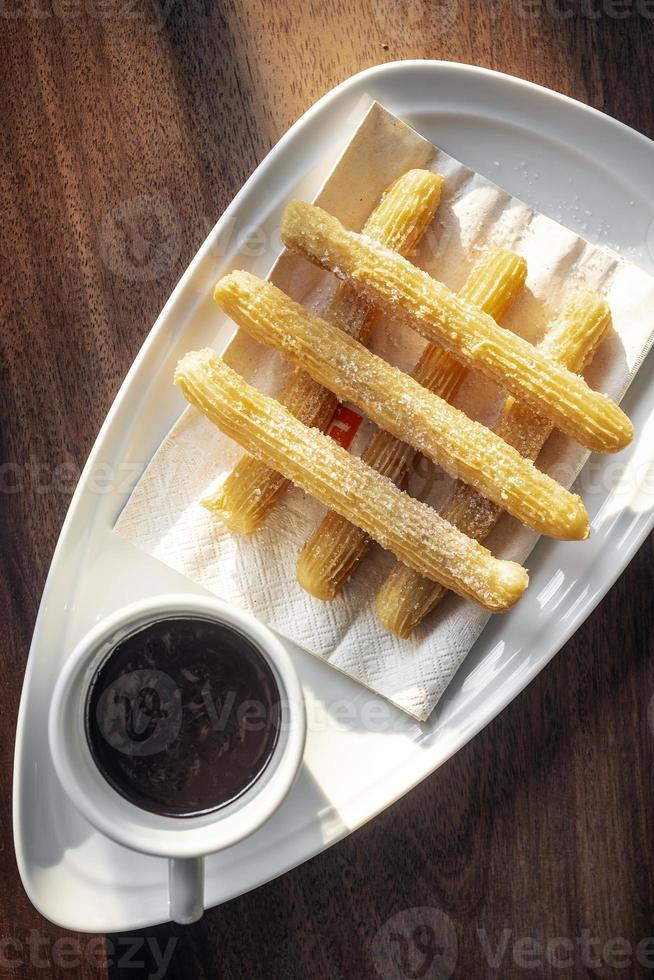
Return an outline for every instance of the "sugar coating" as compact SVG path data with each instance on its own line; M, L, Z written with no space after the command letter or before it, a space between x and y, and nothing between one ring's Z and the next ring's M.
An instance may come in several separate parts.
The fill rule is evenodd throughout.
M401 254L411 255L432 219L439 203L443 177L430 171L414 169L402 175L388 188L366 223L364 231L371 240L379 240ZM264 463L246 455L238 463L216 493L204 499L203 504L220 517L231 530L251 533L259 526L288 488L289 482ZM337 397L303 370L299 369L292 373L279 399L295 416L308 425L324 430L328 426L337 405ZM349 285L341 282L323 314L327 321L366 344L376 316L375 308ZM216 296L219 303L221 294L218 290ZM254 305L248 311L254 313Z
M368 551L373 541L361 529L353 526L340 516L330 512L307 541L297 559L297 579L302 587L317 598L333 599ZM500 248L487 253L474 267L459 294L474 302L495 318L501 317L521 290L526 278L526 262L516 254ZM412 377L424 387L448 401L453 398L468 372L464 365L441 347L428 345L417 362ZM372 438L361 456L365 462L401 486L417 454L416 449L380 429Z
M591 358L605 335L610 323L610 312L606 302L591 294L580 294L573 298L561 315L550 328L539 346L540 350L559 361L572 371L580 371ZM446 593L445 589L423 577L400 561L390 571L377 596L376 607L382 626L405 638L438 603ZM530 459L535 460L552 430L552 423L523 404L509 397L495 426L496 433ZM441 510L441 516L470 536L481 542L489 535L502 513L502 507L478 495L470 486L459 483L448 501Z
M257 392L209 349L186 354L177 367L175 379L188 401L197 407L228 436L240 443L247 452L268 465L364 530L380 544L417 571L493 611L501 611L511 606L521 595L528 582L527 573L520 565L494 558L487 549L446 522L431 508L402 491L390 480L347 452L323 433L300 422L279 402Z
M592 450L615 452L625 447L633 437L633 427L621 409L606 396L589 388L583 379L551 360L518 335L497 325L490 316L457 297L446 287L396 253L365 235L348 231L334 218L316 206L295 200L287 205L282 221L282 237L286 245L347 280L372 302L431 341L441 344L548 418L562 431Z
M582 540L588 533L588 518L581 500L540 471L501 438L427 390L423 386L321 318L307 312L275 286L241 270L225 276L216 287L221 307L245 330L257 340L280 351L282 355L335 393L341 400L352 402L381 428L411 445L457 478L462 478L525 524L553 537Z

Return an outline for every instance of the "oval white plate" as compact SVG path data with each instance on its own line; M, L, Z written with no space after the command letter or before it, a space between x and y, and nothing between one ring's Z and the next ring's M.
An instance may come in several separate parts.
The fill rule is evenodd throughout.
M312 197L360 115L361 101L373 96L448 152L586 237L613 247L648 271L654 271L646 240L654 210L651 195L654 143L610 118L558 94L507 76L456 64L421 61L388 64L356 75L328 94L298 121L253 174L211 233L174 292L142 348L102 428L72 502L50 570L34 634L19 715L14 778L14 833L19 870L32 903L48 918L69 929L108 932L137 928L167 920L166 862L135 856L95 832L70 806L54 776L47 738L47 711L54 680L77 640L96 620L128 601L163 591L199 591L191 583L112 534L112 526L140 472L179 413L182 401L171 383L173 364L184 351L211 339L216 327L207 298L218 275L237 261L231 230L254 225L274 234L283 202L292 195ZM459 749L523 689L582 622L624 568L652 526L652 495L629 479L612 491L586 497L595 531L589 543L565 546L565 562L556 542L542 541L530 560L531 588L512 613L489 624L428 724L418 725L393 708L371 713L371 697L349 679L289 644L307 694L310 728L303 771L295 789L275 818L252 838L207 861L206 902L208 907L247 891L314 855L389 805ZM654 460L654 441L646 430L654 402L646 363L623 403L635 424L637 438L620 462L631 461L644 481ZM270 253L257 261L239 255L238 262L264 275L271 261ZM602 486L614 471L609 456L593 470ZM535 183L528 177L535 169L542 176ZM106 465L113 476L106 491Z

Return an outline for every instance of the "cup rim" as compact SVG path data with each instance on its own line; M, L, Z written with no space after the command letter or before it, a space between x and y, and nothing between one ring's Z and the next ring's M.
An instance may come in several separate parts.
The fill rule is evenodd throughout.
M303 692L296 670L287 651L272 631L250 614L217 598L183 594L160 595L132 603L103 618L80 640L65 663L54 688L48 719L49 742L55 770L65 792L76 808L96 829L123 846L143 853L170 858L199 857L231 846L259 829L279 807L290 790L302 762L306 735L306 715ZM86 738L80 738L79 723L82 718L89 684L98 666L118 639L121 631L150 623L176 614L200 616L230 627L252 642L274 671L282 699L283 729L265 771L241 797L214 812L188 817L163 816L144 810L121 795L106 779L96 765Z

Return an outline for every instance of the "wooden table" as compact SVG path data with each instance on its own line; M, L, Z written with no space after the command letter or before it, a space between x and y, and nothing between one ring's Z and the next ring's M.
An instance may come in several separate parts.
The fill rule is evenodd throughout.
M2 0L1 220L3 227L1 462L2 629L0 975L14 978L144 976L142 938L110 937L107 958L97 940L65 934L37 915L22 890L13 855L10 808L13 734L25 660L47 569L76 475L133 357L176 281L217 217L261 158L300 114L335 83L374 63L407 58L444 58L488 66L539 82L589 103L654 137L654 87L651 70L654 6L651 2L468 0L218 0ZM412 912L384 928L398 932L397 952L405 945L407 969L394 970L374 957L374 937L394 914L429 906L442 926L448 916L459 940L457 978L646 976L645 957L654 965L654 891L650 851L654 835L654 670L649 655L653 619L651 547L648 543L583 628L544 672L494 723L407 798L337 847L258 891L209 913L193 928L161 927L146 935L172 954L166 976L184 978L388 978L440 976L427 934L412 935ZM132 275L115 263L106 243L107 222L124 231L133 254ZM143 199L156 202L147 221L138 216Z

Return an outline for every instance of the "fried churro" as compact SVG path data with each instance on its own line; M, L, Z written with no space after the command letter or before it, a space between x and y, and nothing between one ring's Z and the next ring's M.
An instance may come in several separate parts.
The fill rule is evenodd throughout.
M553 422L558 428L590 449L611 452L624 448L634 436L632 424L618 406L606 396L589 388L583 379L550 359L518 335L497 325L489 315L456 296L445 286L396 253L363 235L346 230L339 221L318 207L298 201L287 204L282 221L282 237L285 244L347 281L371 302L422 334L431 342L440 343L471 367L489 376L513 395Z
M325 320L307 312L275 286L246 272L232 272L217 283L214 295L221 308L258 341L275 348L342 399L356 404L365 414L391 435L409 443L452 475L461 478L529 526L551 536L566 539L582 539L588 536L588 519L582 500L558 485L494 433L456 409Z
M330 511L307 541L299 554L296 571L298 583L316 598L332 601L369 549L373 541L364 531L344 520L342 516ZM458 295L477 305L495 319L501 319L524 285L527 269L523 258L507 250L497 249L484 256L474 267ZM441 347L428 344L418 361L412 375L421 385L448 401L452 399L468 373L464 365ZM414 448L379 429L361 455L366 463L401 485L417 454Z
M590 360L610 325L610 312L606 302L590 294L580 294L572 300L546 334L539 346L540 351L573 371L581 371ZM397 563L381 587L376 600L377 613L383 626L400 637L407 637L444 596L447 590L421 576L405 564ZM506 401L495 428L497 433L526 457L535 460L552 429L552 423L510 396ZM480 496L469 486L457 484L455 492L439 513L465 533L481 542L487 537L502 513L502 508Z
M438 516L434 510L403 492L391 481L342 448L331 438L301 422L277 401L257 392L210 350L189 353L178 363L175 379L188 401L199 409L228 436L238 442L245 450L366 531L385 548L416 570L494 612L506 610L520 597L528 582L527 573L519 564L495 559L489 551Z
M432 220L439 203L443 177L430 171L414 169L400 176L386 191L364 226L364 234L404 255L412 253ZM245 455L238 463L217 492L205 497L202 503L222 518L231 530L252 533L267 516L288 487L289 481L260 461ZM336 396L300 369L295 369L278 398L294 415L307 424L323 429L327 428L337 404ZM362 342L367 343L377 312L367 300L345 283L340 283L322 316Z

